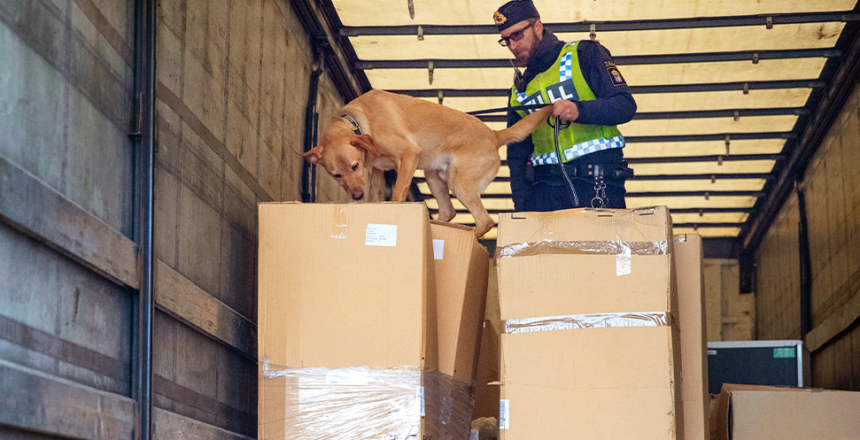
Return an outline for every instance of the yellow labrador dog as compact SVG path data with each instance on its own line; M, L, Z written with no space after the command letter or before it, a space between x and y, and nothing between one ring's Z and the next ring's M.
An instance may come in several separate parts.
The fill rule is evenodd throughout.
M552 106L547 106L529 115L510 128L493 131L477 118L451 108L420 99L373 89L340 109L341 118L334 118L322 137L320 144L303 155L309 162L321 165L340 184L353 200L377 201L385 170L397 169L397 177L392 197L394 201L405 201L415 169L423 169L429 187L439 206L438 221L450 221L456 214L449 194L450 189L474 217L476 222L475 235L481 237L492 228L494 223L481 202L480 195L495 177L500 167L499 146L523 140L543 121L552 114ZM365 187L364 170L371 167L370 187Z

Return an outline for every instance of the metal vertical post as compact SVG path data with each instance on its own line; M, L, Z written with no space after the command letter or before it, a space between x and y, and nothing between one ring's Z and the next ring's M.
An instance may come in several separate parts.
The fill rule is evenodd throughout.
M805 196L803 190L802 183L798 183L796 191L798 200L799 220L798 227L800 278L800 323L801 331L800 338L805 341L806 334L812 329L811 298L812 284L811 261L809 245L808 226Z
M304 152L308 152L313 148L317 141L316 136L316 131L318 122L317 103L318 87L321 75L324 71L325 55L323 50L316 50L317 63L311 74L310 79L308 93L308 101L306 109L305 120ZM301 186L302 202L306 203L311 202L315 202L316 172L316 166L304 161L302 169Z
M137 347L138 351L136 370L136 394L139 404L138 433L137 440L152 440L152 368L154 307L153 284L153 268L154 258L153 235L155 143L155 117L156 45L157 7L156 0L136 0L135 83L135 98L138 104L137 124L139 139L138 160L140 168L139 193L140 236L139 241L142 272L140 282L138 332Z

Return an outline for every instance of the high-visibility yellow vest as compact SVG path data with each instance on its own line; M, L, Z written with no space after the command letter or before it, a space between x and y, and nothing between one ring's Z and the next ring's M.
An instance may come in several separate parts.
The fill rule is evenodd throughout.
M553 66L538 75L528 83L525 92L519 92L514 85L512 89L510 106L514 106L550 103L563 99L574 101L587 101L597 99L588 85L581 71L577 49L578 41L565 45ZM559 137L559 147L564 156L564 163L590 153L615 148L624 148L625 140L616 126L583 125L574 122L567 128L560 130ZM558 160L555 149L554 138L554 127L542 122L532 134L534 149L532 160L533 165L557 164ZM524 118L527 113L521 110L516 112Z

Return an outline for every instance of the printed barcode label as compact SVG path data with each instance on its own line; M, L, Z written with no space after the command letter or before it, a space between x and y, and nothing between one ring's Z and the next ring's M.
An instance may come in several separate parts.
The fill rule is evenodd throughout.
M432 239L433 244L434 258L436 260L443 260L444 246L444 240L438 239Z
M424 388L423 386L419 386L417 390L417 395L419 403L419 415L423 417L424 415L425 417L425 399Z
M500 400L500 412L499 429L509 429L509 399Z
M616 255L616 276L620 276L627 275L631 273L631 265L632 253L630 248L626 246L624 252Z
M397 240L397 225L368 224L366 231L366 239L365 244L368 246L376 246L395 247Z

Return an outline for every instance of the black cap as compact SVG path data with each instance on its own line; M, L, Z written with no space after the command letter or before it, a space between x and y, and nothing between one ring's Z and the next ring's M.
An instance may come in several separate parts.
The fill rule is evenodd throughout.
M531 0L513 0L501 6L494 14L493 18L499 32L501 32L519 22L533 18L540 18L539 13Z

